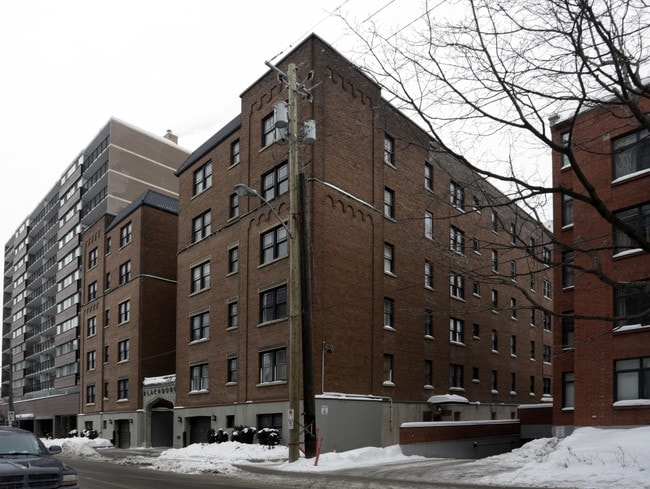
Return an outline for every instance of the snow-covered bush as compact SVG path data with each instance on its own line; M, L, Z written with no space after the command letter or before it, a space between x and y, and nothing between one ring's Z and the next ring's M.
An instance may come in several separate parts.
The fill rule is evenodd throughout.
M259 444L264 445L270 447L278 445L280 440L280 435L279 430L272 428L262 428L257 434Z
M255 427L236 426L232 431L231 440L241 442L239 443L253 444L254 438L257 431Z

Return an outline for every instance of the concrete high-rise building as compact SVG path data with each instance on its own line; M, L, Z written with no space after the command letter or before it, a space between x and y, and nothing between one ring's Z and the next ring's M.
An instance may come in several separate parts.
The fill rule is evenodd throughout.
M151 189L173 198L177 198L178 180L173 174L189 153L177 145L175 136L170 132L164 137L159 137L112 118L80 154L75 157L59 179L5 245L3 314L2 383L2 396L18 425L40 434L51 433L61 435L77 427L77 416L80 412L79 373L80 366L79 349L80 320L82 244L81 235L85 229L106 215L116 215L146 190Z

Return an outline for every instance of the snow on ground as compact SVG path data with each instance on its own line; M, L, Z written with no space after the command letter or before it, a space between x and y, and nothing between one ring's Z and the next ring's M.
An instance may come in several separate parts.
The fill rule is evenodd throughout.
M535 440L512 452L474 461L466 461L443 469L433 462L429 471L422 469L427 459L403 455L398 446L383 448L369 447L337 453L322 453L316 466L313 459L303 459L291 464L287 463L288 452L286 447L280 446L274 448L230 442L218 444L195 444L183 449L170 449L162 451L159 457L130 456L117 462L139 464L150 468L185 473L205 473L236 474L238 465L253 464L277 471L279 475L284 472L323 472L368 467L389 467L391 463L412 461L418 464L417 475L413 474L412 479L493 485L504 487L511 485L562 488L595 489L615 487L641 489L650 489L650 426L636 428L622 429L581 428L565 439L548 438ZM58 444L63 446L64 454L81 457L98 457L96 448L110 446L110 442L101 439L72 438L59 440L43 440L47 445ZM408 479L408 472L400 472L399 476ZM136 456L138 449L132 449Z

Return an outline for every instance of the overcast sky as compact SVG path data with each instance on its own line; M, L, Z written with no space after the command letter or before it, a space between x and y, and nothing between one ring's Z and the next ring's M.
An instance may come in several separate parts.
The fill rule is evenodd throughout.
M192 151L239 112L239 94L267 70L264 62L285 54L311 32L315 32L345 55L349 55L352 38L341 19L330 13L339 12L355 23L383 18L392 26L398 18L415 18L421 8L418 0L326 0L295 2L275 2L266 0L174 0L114 0L107 2L88 0L22 0L1 3L0 12L0 48L2 67L0 74L0 163L2 171L0 238L2 249L15 230L41 201L67 167L112 116L160 136L170 129L178 135L180 146Z

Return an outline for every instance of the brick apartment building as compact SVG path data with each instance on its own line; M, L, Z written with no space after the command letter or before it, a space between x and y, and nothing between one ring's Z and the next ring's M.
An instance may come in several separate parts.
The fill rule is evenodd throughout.
M299 158L304 184L303 325L313 332L313 372L317 422L326 450L397 443L398 427L402 421L494 419L514 418L517 405L551 400L551 318L541 310L552 308L550 270L544 263L550 256L543 228L455 158L439 150L431 138L381 97L380 87L318 37L311 35L277 65L284 71L289 61L297 64L299 81L312 71L313 100L301 99L298 104L298 120L316 120L318 135L315 145L300 145ZM176 392L174 444L204 441L208 430L242 425L279 427L287 440L288 294L288 235L274 213L257 198L238 197L233 188L241 182L258 191L283 220L289 219L287 147L274 143L274 103L286 99L286 89L274 71L269 71L241 94L241 113L189 156L178 170L179 196Z
M176 285L176 262L178 200L149 189L116 216L105 216L83 232L83 259L80 349L81 353L81 393L80 428L96 429L101 437L114 440L114 445L122 448L147 445L171 445L170 430L150 429L161 423L168 427L172 420L171 406L161 402L143 409L143 382L146 377L155 377L175 372Z
M575 427L641 425L650 424L650 294L648 290L650 275L650 259L647 252L601 217L594 208L576 199L556 195L554 199L554 229L557 242L554 262L563 264L554 271L554 308L564 316L557 319L554 334L554 430L559 436L568 435ZM576 160L585 176L608 209L647 239L650 210L650 157L647 126L641 125L625 108L609 105L588 110L569 120L552 121L555 142L570 141ZM568 158L556 152L553 161L554 185L580 192L584 191ZM650 101L641 99L641 110L650 111ZM606 278L602 281L594 271ZM620 286L609 285L608 280Z
M80 412L80 362L79 339L86 326L80 323L82 246L81 237L83 230L108 214L116 215L150 187L170 197L177 197L178 181L173 173L189 154L177 145L173 133L164 138L152 135L113 118L99 132L86 148L76 156L63 174L5 245L4 273L2 373L2 414L15 413L16 424L40 434L64 434L77 427L77 416ZM96 326L101 331L102 323Z

